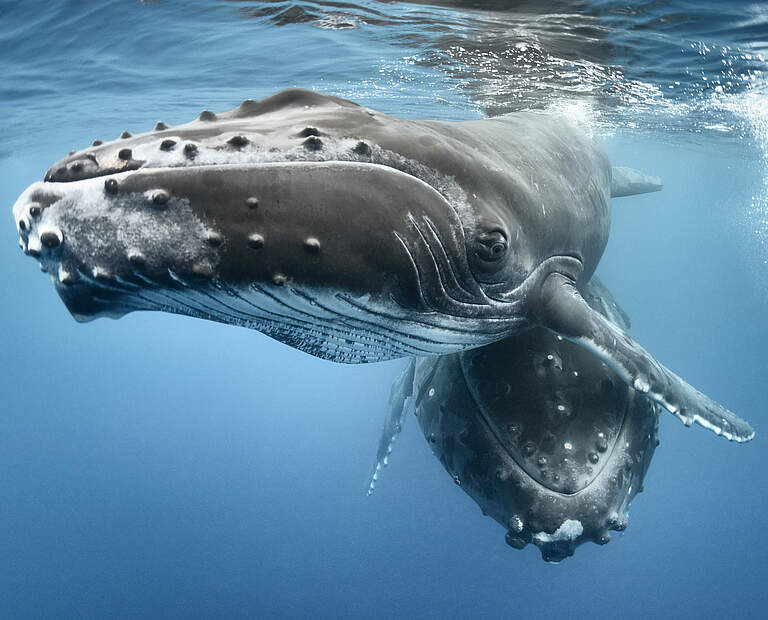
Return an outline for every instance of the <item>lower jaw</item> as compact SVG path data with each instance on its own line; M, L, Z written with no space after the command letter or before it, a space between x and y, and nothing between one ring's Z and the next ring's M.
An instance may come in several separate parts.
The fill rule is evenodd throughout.
M405 326L399 320L383 318L389 312L396 312L395 308L381 309L380 313L365 313L348 303L348 298L341 294L308 292L289 285L252 285L246 288L229 286L217 281L192 284L183 281L150 285L149 277L141 286L126 278L97 279L78 272L78 280L68 285L54 279L58 293L74 318L81 323L104 317L119 318L133 311L158 311L194 317L256 330L289 346L319 358L335 362L352 364L376 362L405 357L438 355L453 352L481 344L468 334L416 323Z

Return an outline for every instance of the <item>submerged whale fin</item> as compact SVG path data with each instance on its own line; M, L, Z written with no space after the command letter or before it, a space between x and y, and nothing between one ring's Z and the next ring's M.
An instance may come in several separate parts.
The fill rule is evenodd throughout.
M626 167L612 167L611 196L613 198L660 191L663 186L660 178L647 175L637 170Z
M593 276L584 288L583 295L585 299L590 306L624 330L629 331L631 324L630 318L627 314L619 305L612 294L601 280L597 276Z
M576 288L573 278L555 271L542 284L540 306L536 311L539 321L550 330L593 352L615 371L626 383L656 402L680 419L687 426L696 423L732 441L743 442L751 440L754 436L754 431L748 423L694 388L659 362L625 332L592 308L588 304Z
M415 370L415 358L411 358L406 368L394 382L390 392L387 414L385 418L380 438L375 462L369 480L367 495L372 495L380 471L388 462L388 457L392 450L392 445L401 431L409 410L413 407L413 400L412 396Z

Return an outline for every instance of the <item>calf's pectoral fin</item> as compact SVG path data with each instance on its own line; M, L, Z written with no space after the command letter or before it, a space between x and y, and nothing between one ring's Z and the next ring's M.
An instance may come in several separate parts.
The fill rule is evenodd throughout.
M394 442L401 431L408 413L411 409L413 404L412 398L415 367L415 358L411 358L407 366L393 383L390 393L387 411L378 445L376 459L368 481L368 496L373 493L381 469L388 464L388 458Z
M559 335L580 345L593 352L618 373L624 381L656 402L678 417L688 427L694 422L732 441L743 442L751 440L755 432L748 423L694 388L659 362L627 334L589 306L576 288L573 279L561 273L552 273L542 282L540 294L535 299L532 315L535 320Z

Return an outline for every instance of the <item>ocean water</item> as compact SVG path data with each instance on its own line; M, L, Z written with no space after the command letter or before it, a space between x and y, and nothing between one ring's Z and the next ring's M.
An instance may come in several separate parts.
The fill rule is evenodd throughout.
M184 123L205 108L221 111L292 85L347 97L383 111L413 118L468 119L531 108L559 109L603 140L613 161L664 177L663 192L615 201L611 238L598 272L631 317L636 339L693 384L753 423L756 440L737 446L662 413L659 446L626 531L602 547L587 543L560 565L545 564L534 547L517 552L504 544L504 529L482 514L435 460L414 419L409 419L372 497L365 494L391 383L404 361L347 367L311 358L252 331L176 316L144 312L83 325L75 323L34 261L20 254L10 213L0 229L0 618L613 618L764 618L768 607L766 392L768 366L768 4L757 2L486 1L366 2L66 0L0 3L0 202L7 207L59 157L96 139L149 130L156 120Z

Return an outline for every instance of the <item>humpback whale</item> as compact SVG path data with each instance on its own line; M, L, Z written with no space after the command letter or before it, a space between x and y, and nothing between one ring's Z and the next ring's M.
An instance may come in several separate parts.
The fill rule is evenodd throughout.
M325 360L353 363L447 354L478 347L540 327L583 347L611 367L625 383L671 412L687 425L697 423L730 440L748 441L754 433L750 425L685 382L583 299L582 291L597 266L608 238L611 197L659 189L659 180L624 169L613 170L601 146L561 117L541 112L522 112L484 120L460 122L416 121L387 115L339 98L293 88L220 114L206 110L192 123L170 127L160 121L152 131L134 136L126 130L117 139L68 154L22 194L13 209L22 249L39 260L67 307L78 321L142 310L174 312L253 328Z
M658 404L625 384L616 373L592 353L539 327L480 348L437 357L413 358L401 376L394 382L368 491L372 492L409 412L413 412L432 451L456 483L490 516L507 529L506 542L517 550L535 544L545 561L558 562L573 554L578 545L590 541L603 545L610 541L610 530L622 531L627 527L629 504L640 490L658 440ZM625 331L629 329L629 320L602 283L594 276L582 292L592 308Z

